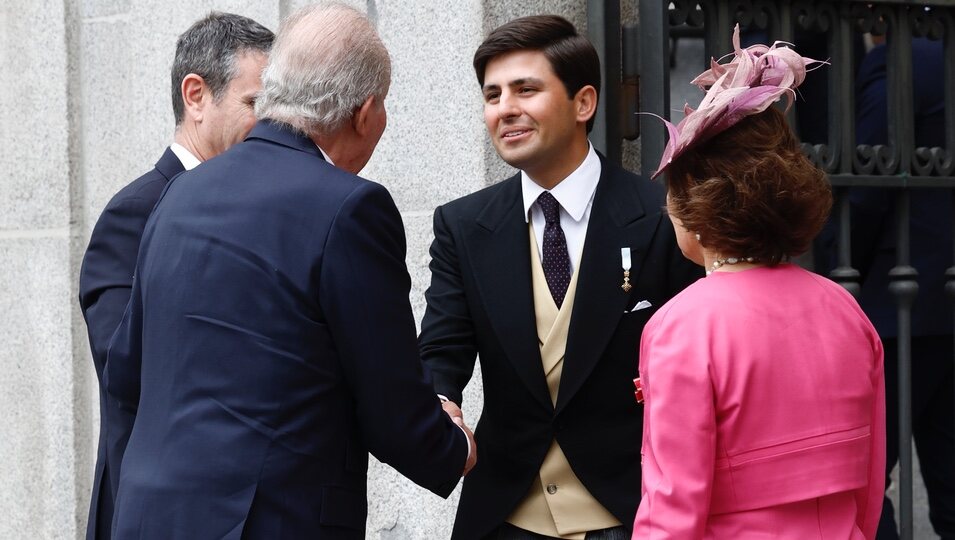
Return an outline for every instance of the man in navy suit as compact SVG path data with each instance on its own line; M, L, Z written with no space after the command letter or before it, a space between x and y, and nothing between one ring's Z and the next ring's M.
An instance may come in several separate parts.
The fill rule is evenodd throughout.
M385 187L355 175L365 166L386 126L385 98L391 81L389 54L367 18L346 6L306 7L283 23L265 71L255 114L260 119L244 142L172 180L146 225L129 308L110 345L105 380L110 397L136 419L121 468L112 533L117 539L270 538L363 539L367 512L366 479L368 451L421 486L446 497L477 458L469 430L444 413L418 356L405 259L405 239L400 214Z
M681 255L665 214L663 185L635 176L597 154L588 140L600 86L600 66L595 48L567 21L554 15L516 19L492 31L474 54L474 66L484 99L484 117L491 141L502 158L521 172L495 185L442 206L435 211L430 284L419 343L422 355L434 374L435 388L455 414L479 356L484 384L484 408L477 431L481 461L464 483L452 538L514 540L551 538L628 539L640 496L640 448L643 409L635 400L632 380L637 376L638 346L642 328L653 312L703 272Z
M952 265L952 203L950 189L910 189L910 262L918 272L918 293L912 306L911 321L912 432L929 501L929 517L935 531L943 540L955 539L955 408L955 384L953 364L952 307L945 294L946 270ZM899 460L898 422L898 334L897 305L889 289L889 272L896 264L895 200L899 191L886 188L850 188L852 263L861 273L860 304L882 337L885 353L887 420L887 476ZM923 38L912 39L912 75L914 83L914 130L916 147L945 147L945 111L943 43ZM879 44L865 55L859 68L857 83L857 144L875 145L889 143L887 44ZM890 540L899 538L891 500L886 496L877 536L878 540Z
M153 169L124 187L109 202L94 228L80 273L80 304L88 327L90 346L100 387L100 407L101 427L87 532L87 539L108 539L118 477L111 473L108 457L111 438L114 450L123 447L132 427L132 418L109 404L102 381L108 342L121 320L130 295L136 258L145 223L167 182L175 175L213 157L244 138L254 124L253 101L261 86L260 77L274 36L272 32L251 19L237 15L214 12L194 24L179 37L172 72L172 99L176 125L174 141L165 151ZM117 453L112 460L118 464L122 456Z

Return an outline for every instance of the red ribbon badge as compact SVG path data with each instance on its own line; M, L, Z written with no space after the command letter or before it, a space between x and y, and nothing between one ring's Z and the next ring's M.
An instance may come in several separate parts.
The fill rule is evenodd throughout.
M635 398L638 404L643 404L644 400L643 388L641 378L640 377L633 379L633 381L635 388Z

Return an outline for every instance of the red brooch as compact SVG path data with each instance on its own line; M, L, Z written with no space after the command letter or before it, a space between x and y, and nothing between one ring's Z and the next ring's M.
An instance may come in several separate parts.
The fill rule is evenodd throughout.
M642 383L640 377L633 379L633 381L635 388L635 398L638 404L643 404L644 400L643 388Z

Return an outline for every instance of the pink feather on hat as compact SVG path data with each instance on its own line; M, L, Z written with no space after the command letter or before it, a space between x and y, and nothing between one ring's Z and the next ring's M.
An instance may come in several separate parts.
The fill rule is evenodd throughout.
M829 63L801 56L792 49L784 46L790 44L778 41L771 46L756 44L744 49L740 47L739 24L734 27L733 42L733 59L723 65L711 58L711 67L690 82L706 92L698 108L694 109L687 104L684 109L686 117L677 125L661 118L669 132L669 139L658 167L652 178L659 176L671 162L688 149L710 138L734 125L747 116L763 112L773 103L786 95L788 111L794 100L796 88L804 81L809 65Z

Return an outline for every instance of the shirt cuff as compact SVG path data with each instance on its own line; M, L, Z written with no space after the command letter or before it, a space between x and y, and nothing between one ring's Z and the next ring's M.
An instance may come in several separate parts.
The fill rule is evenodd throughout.
M472 438L468 437L467 433L462 426L457 426L463 431L461 432L465 435L468 446L468 451L466 460L466 464L470 460L472 453L472 444L471 439Z

